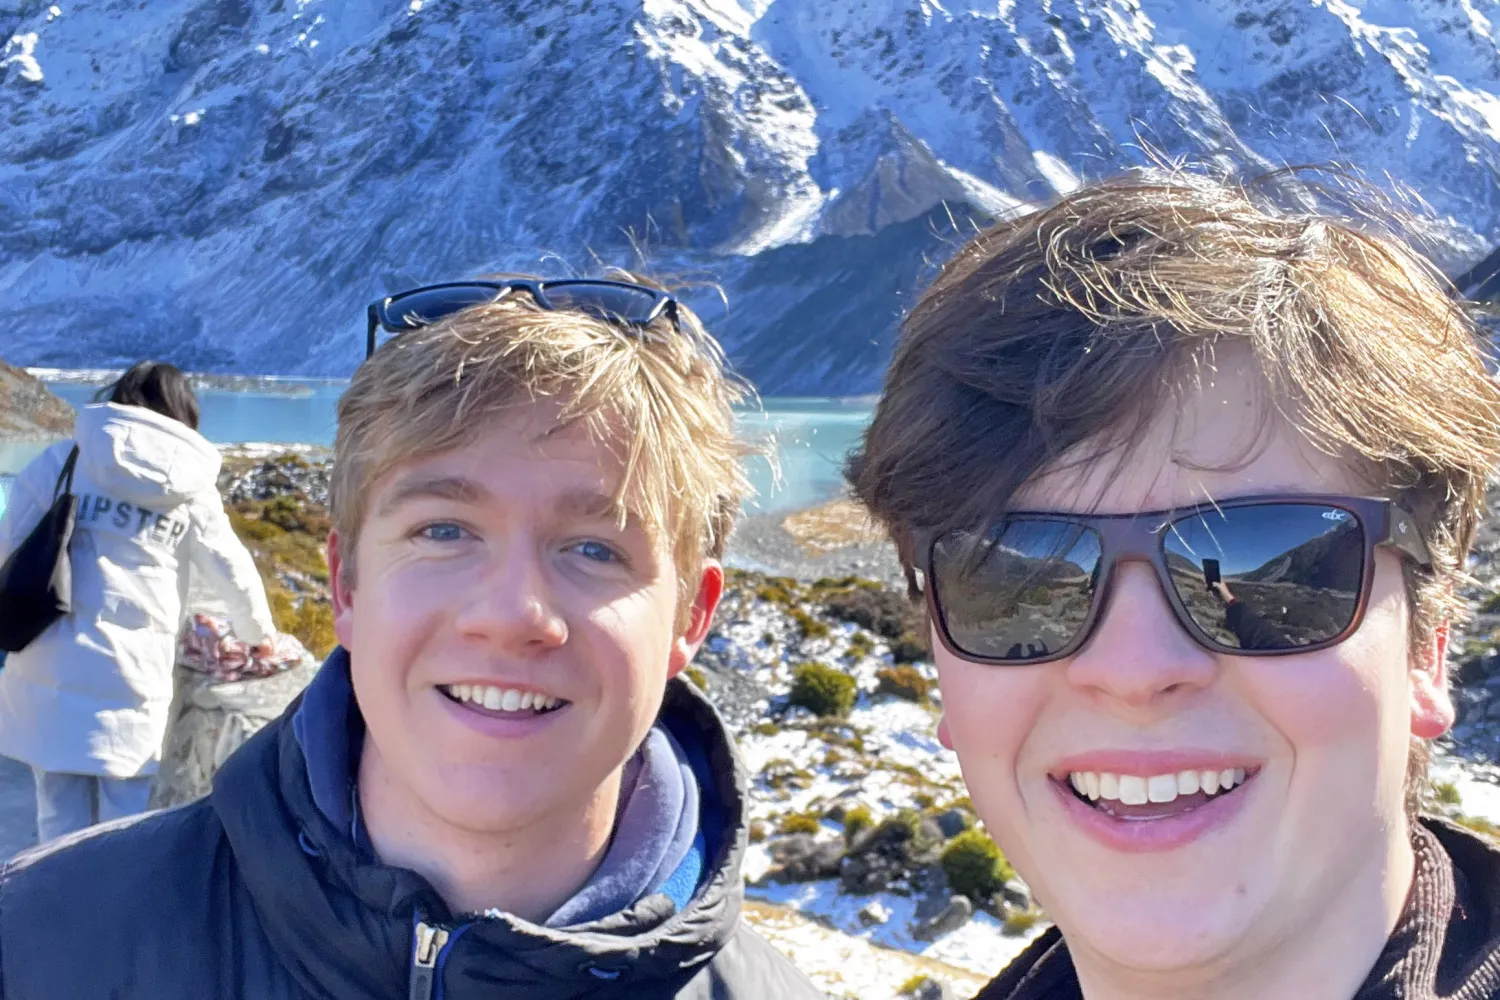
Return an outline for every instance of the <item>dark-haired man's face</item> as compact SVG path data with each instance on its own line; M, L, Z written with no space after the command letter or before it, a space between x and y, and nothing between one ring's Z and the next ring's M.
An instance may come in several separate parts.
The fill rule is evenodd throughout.
M1089 642L1071 658L1035 666L988 666L960 660L934 642L945 710L945 738L957 752L973 801L993 835L1067 938L1087 992L1091 978L1138 976L1141 983L1231 976L1322 927L1372 928L1382 940L1404 898L1412 865L1402 798L1411 734L1433 737L1445 730L1453 713L1438 674L1413 669L1408 654L1408 604L1398 557L1379 550L1368 611L1356 633L1338 646L1311 653L1257 658L1211 653L1195 643L1178 623L1149 564L1125 561L1116 567L1110 600ZM1278 416L1264 423L1260 378L1249 359L1231 356L1173 412L1163 414L1133 454L1034 479L1016 500L1024 509L1123 513L1271 492L1368 493L1344 465L1319 453ZM1121 816L1073 792L1073 780L1158 785L1192 772L1191 785L1205 787L1228 769L1236 787L1223 795L1210 821L1165 798L1150 818ZM1418 658L1441 663L1440 641Z

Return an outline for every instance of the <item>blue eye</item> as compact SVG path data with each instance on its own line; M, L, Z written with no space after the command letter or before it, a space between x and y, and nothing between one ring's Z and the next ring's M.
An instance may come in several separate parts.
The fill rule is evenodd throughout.
M597 541L585 541L573 546L574 550L588 560L604 563L621 561L619 555L609 546Z
M464 530L458 525L444 522L426 526L418 531L421 536L430 540L443 542L461 540L464 536Z

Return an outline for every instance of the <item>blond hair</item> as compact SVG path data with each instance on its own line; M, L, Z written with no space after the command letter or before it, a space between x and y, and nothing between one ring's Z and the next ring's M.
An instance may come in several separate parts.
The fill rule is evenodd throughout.
M1500 389L1485 369L1486 342L1470 316L1449 296L1446 281L1398 232L1396 216L1371 212L1358 219L1280 208L1259 189L1180 171L1149 171L1083 186L1051 206L999 224L970 240L942 270L907 317L873 422L847 470L855 492L908 555L911 530L974 524L1007 507L1015 490L1076 445L1093 455L1125 453L1196 362L1222 344L1247 345L1264 374L1272 404L1320 450L1358 465L1359 472L1414 514L1434 559L1431 573L1406 567L1414 649L1466 610L1457 593L1500 446Z
M619 325L580 312L544 310L525 293L515 293L392 337L359 367L340 401L330 499L332 519L351 558L374 482L410 459L459 448L477 439L492 421L516 406L552 400L561 406L560 424L586 426L595 439L620 452L625 470L614 497L614 512L622 521L632 513L670 546L684 601L691 603L704 558L720 558L748 487L741 461L748 450L735 435L733 408L750 390L727 370L721 348L690 309L678 303L676 323L663 316L644 328ZM613 271L610 278L646 283L645 278Z

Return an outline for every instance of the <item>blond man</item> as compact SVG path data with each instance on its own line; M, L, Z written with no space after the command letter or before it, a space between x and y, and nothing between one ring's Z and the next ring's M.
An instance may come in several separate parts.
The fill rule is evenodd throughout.
M856 492L890 530L927 602L945 711L939 734L956 752L978 813L1055 924L980 994L986 1000L1489 998L1500 994L1500 856L1488 842L1412 810L1425 767L1423 743L1444 733L1454 718L1444 665L1455 594L1500 444L1500 392L1483 367L1481 339L1426 262L1367 214L1359 225L1277 208L1244 189L1185 174L1147 174L1085 186L1054 205L979 234L948 264L908 317L869 435L849 466Z
M705 636L723 586L719 559L744 489L730 410L739 392L695 315L663 291L630 279L546 283L522 278L428 286L371 305L369 353L339 405L329 556L338 647L299 702L226 762L207 800L30 854L0 876L0 994L7 998L499 998L811 998L822 994L739 921L746 784L721 721L697 691L676 678Z

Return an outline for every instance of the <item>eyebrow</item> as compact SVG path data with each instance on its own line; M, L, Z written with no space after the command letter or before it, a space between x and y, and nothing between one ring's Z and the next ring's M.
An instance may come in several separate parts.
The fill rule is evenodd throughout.
M489 496L489 492L481 485L473 480L458 476L427 476L423 477L410 477L399 481L378 506L378 514L387 515L409 501L425 498L441 499L476 505Z
M558 512L566 516L600 517L612 513L615 506L615 498L599 491L585 489L571 491L559 497L555 505ZM632 512L629 517L635 518Z

